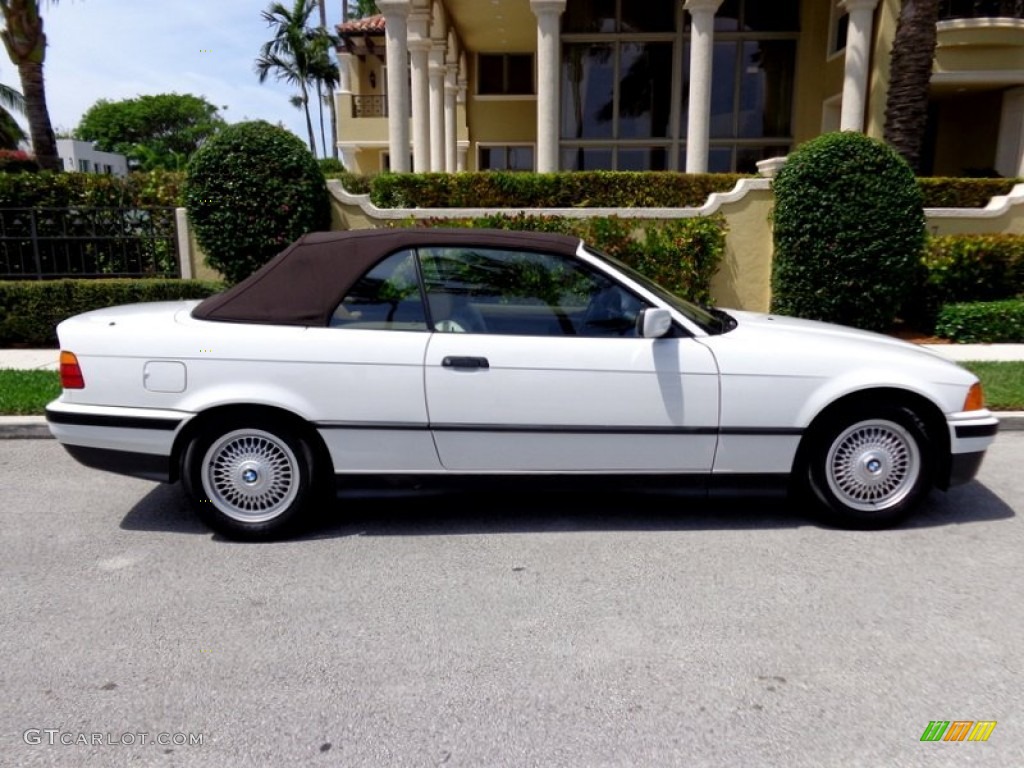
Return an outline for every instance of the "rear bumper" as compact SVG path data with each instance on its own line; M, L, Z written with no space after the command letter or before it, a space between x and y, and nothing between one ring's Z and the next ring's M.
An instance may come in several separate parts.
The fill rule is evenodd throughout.
M46 407L46 417L50 432L77 461L89 467L135 477L166 482L172 479L171 459L176 436L192 415L176 411L70 404L56 400Z

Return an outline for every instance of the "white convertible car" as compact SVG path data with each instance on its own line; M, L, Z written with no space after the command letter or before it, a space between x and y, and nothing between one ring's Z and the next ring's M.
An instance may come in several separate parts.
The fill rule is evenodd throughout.
M630 269L570 237L532 233L419 229L310 234L237 286L204 301L132 305L84 313L60 324L62 395L46 409L51 432L77 460L92 467L169 482L179 478L207 525L232 538L263 539L287 534L335 480L354 475L466 476L523 474L612 476L636 484L664 482L705 495L734 488L788 490L806 497L834 523L864 529L901 521L931 490L972 479L997 431L997 419L985 408L979 383L971 373L911 344L847 328L791 318L702 308L679 299Z

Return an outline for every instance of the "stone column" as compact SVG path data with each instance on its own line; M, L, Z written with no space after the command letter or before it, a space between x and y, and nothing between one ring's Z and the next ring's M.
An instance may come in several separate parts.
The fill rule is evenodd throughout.
M348 94L352 93L351 80L351 61L353 57L351 53L343 52L338 52L338 69L339 73L338 90L341 93Z
M457 98L458 94L457 75L457 64L449 63L446 67L444 91L445 150L445 171L452 173L456 171L457 165Z
M459 61L457 79L457 87L456 110L458 113L458 105L462 105L463 113L466 109L466 104L468 84L468 79L465 54L463 52L459 57ZM461 140L457 142L457 158L456 171L463 172L467 170L467 158L470 142L467 140Z
M1002 106L994 166L995 170L1007 178L1020 177L1024 172L1024 88L1018 87L1003 91Z
M566 6L566 0L530 0L531 9L537 18L537 139L536 172L553 172L559 170L560 56L559 18Z
M358 172L356 161L356 149L352 146L339 148L340 158L345 170L354 173Z
M844 80L841 105L840 130L862 132L864 128L874 11L879 0L843 0L840 7L848 12L849 20L844 65Z
M687 173L706 173L708 167L709 133L714 29L714 15L723 0L685 0L684 7L691 15L689 105L686 145L686 162L685 169Z
M377 0L377 6L385 18L388 101L390 169L394 172L409 172L409 91L407 75L408 69L407 24L412 4L407 0Z
M428 57L430 48L429 29L429 12L414 11L410 16L408 45L410 54L412 106L412 135L414 171L418 173L430 171L430 114Z
M434 41L430 52L429 69L430 138L430 166L432 172L443 172L445 168L445 149L446 127L445 98L445 80L446 74L445 53L443 41L438 48L438 41Z

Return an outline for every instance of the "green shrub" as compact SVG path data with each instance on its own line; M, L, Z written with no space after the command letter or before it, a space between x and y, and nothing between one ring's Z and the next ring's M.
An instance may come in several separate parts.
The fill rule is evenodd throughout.
M926 208L984 208L993 196L1008 194L1019 179L991 179L935 177L918 179Z
M929 237L921 260L919 286L904 311L904 319L921 330L932 330L939 309L946 303L988 301L1011 298L1024 293L1024 237L1016 235L949 235Z
M481 228L559 233L580 237L589 245L632 266L674 293L697 303L711 304L710 282L720 263L725 247L725 221L719 216L640 223L617 217L599 217L575 218L518 214L513 216L495 215L472 219L423 219L404 222L404 225Z
M941 309L936 324L936 335L961 343L1024 343L1024 299L991 302L948 304Z
M140 302L200 298L205 298L223 289L220 283L207 281L166 279L117 280L98 279L92 280L18 281L0 281L0 345L24 344L34 346L48 346L57 344L55 326L64 319L79 313L104 307Z
M360 195L370 193L373 176L357 174L342 170L338 172L334 172L327 174L328 178L339 180L343 188L350 193Z
M331 157L325 158L318 158L317 163L322 173L326 176L331 176L338 173L345 172L345 168L343 164L339 159Z
M182 187L184 175L179 172L159 170L133 173L123 179L109 175L86 173L61 173L45 172L24 174L0 174L0 208L61 207L175 207L183 204Z
M380 174L371 181L371 201L380 208L523 207L528 208L562 207L691 207L703 205L711 193L730 191L742 176L735 174L687 174L672 172L594 172L534 173L492 172L448 174L436 173L414 174Z
M204 144L190 159L185 190L186 205L197 239L210 264L232 282L240 281L255 271L286 246L307 232L328 229L330 225L330 207L323 174L302 141L286 130L263 121L251 121L228 126Z
M862 135L849 132L826 134L801 146L790 157L774 182L775 202L774 221L773 308L776 312L877 330L887 330L913 286L925 236L922 197L910 167L888 145Z

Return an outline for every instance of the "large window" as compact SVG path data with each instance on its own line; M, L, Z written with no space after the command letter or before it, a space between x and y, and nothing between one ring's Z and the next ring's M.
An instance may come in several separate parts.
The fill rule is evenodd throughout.
M614 169L631 170L684 169L689 88L690 17L677 3L660 0L633 2L626 0L569 0L563 19L561 79L561 167L566 170ZM792 142L793 88L799 20L799 0L725 0L715 16L715 46L713 55L709 169L715 171L756 171L755 161L787 152Z
M524 171L528 172L534 170L534 149L532 145L481 145L478 149L478 170L515 171Z
M534 95L533 54L488 54L480 53L478 57L478 95Z

